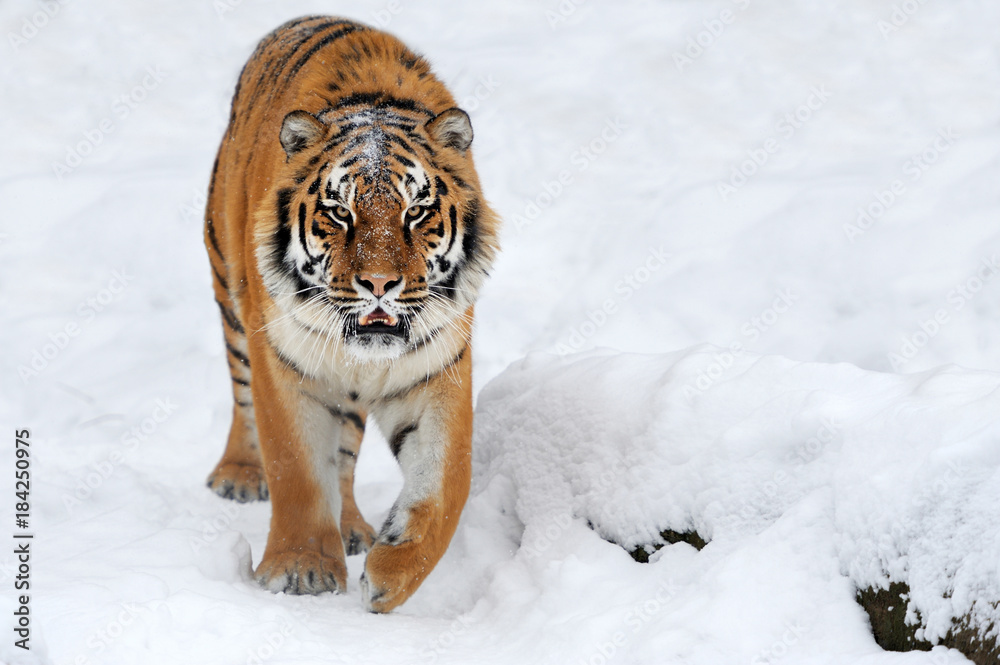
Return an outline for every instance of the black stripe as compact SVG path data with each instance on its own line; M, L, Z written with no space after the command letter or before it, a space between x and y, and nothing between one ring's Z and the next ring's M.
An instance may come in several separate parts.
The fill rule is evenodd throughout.
M364 105L382 109L391 108L406 111L420 113L432 118L436 115L420 102L410 98L399 98L380 92L357 92L339 100L333 108L338 109L350 106Z
M355 235L355 228L352 221L347 223L347 228L345 234L345 241L344 246L347 247L352 243Z
M330 234L321 227L317 219L312 220L311 230L312 234L320 238L321 240L326 238Z
M412 247L412 235L411 224L406 221L403 225L403 231L404 241L406 245Z
M290 188L284 188L277 193L276 212L278 219L278 224L274 233L272 250L270 258L276 267L280 266L284 263L291 240L291 231L289 225L289 210L295 190Z
M405 441L406 437L417 429L417 425L414 423L405 426L398 430L392 437L390 443L390 449L394 457L398 457L400 451Z
M388 127L396 128L404 130L408 135L415 130L417 125L401 119L399 120L395 120L387 118L381 118L380 122L383 126ZM403 118L400 115L393 114L392 118Z
M451 233L445 255L449 253L453 246L457 235L457 211L455 206L451 205L449 209L450 229Z
M340 410L335 407L324 405L332 417L354 424L357 428L363 432L365 428L365 421L360 415L354 412Z
M209 217L206 221L206 225L207 235L210 242L211 246L222 260L225 261L225 257L220 249L215 231L213 222Z
M416 134L413 134L409 136L413 141L419 145L433 158L436 154L436 153L432 146L424 139ZM450 174L452 173L447 169L443 169ZM437 165L432 162L432 164L436 169Z
M315 256L311 255L306 240L306 226L305 222L307 215L307 208L305 203L300 203L298 214L299 230L299 240L303 251L309 259L310 274L314 265L323 259L323 255Z
M417 192L416 197L419 200L428 197L430 190L431 185L428 180ZM439 200L436 202L439 208L440 202Z
M435 184L436 192L438 196L446 196L448 193L448 189L443 179L439 176L435 176L434 180Z
M356 163L362 159L363 155L361 154L357 154L340 163L340 167L344 168L348 168Z
M220 309L225 323L235 332L241 334L245 334L245 331L242 325L232 312L221 302L216 299L216 302Z
M288 226L291 202L295 192L295 188L282 188L277 195L277 211L279 224Z
M391 143L395 143L411 154L416 155L416 151L402 138L390 132L385 132L385 136Z
M368 29L357 24L352 24L339 30L334 31L324 36L305 53L295 64L291 69L286 76L286 80L290 79L321 49L331 43L347 35L357 31L364 31Z
M337 104L332 108L337 109L348 106L359 105L373 105L383 97L383 93L377 92L364 93L356 92L339 100Z
M439 335L445 328L443 325L442 327L436 328L430 331L430 333L415 344L406 352L409 353L421 349Z
M443 166L442 168L455 182L457 186L463 189L470 190L474 188L467 183L466 183L464 179L457 175L452 167Z
M427 383L442 373L450 369L462 360L468 348L467 343L458 354L447 364L440 369L405 388L394 392L389 395L382 398L382 401L391 401L403 397L416 388Z
M278 47L279 51L274 58L261 67L262 72L258 80L259 87L268 73L275 82L279 77L283 69L295 54L311 39L324 30L342 25L346 22L342 19L330 20L333 17L319 15L290 22L273 33L275 42L280 38L283 43ZM323 21L314 25L302 28L299 26L308 21ZM267 48L257 47L261 57Z
M299 367L296 362L286 356L268 340L271 349L277 358L285 368L289 370L303 378L311 378L311 375L310 375Z
M313 195L317 193L318 190L321 183L322 177L321 175L318 175L314 181L310 186L307 191L308 195Z
M331 20L324 15L294 20L274 31L259 44L247 65L263 58L271 46L280 41L278 45L279 52L270 59L262 63L252 95L247 105L253 107L259 96L265 92L273 96L276 87L272 85L264 85L265 79L270 77L273 82L277 82L284 68L301 47L322 30L344 24L344 20ZM306 21L327 21L310 27L299 28ZM243 77L241 72L240 83Z
M308 299L309 291L319 288L306 282L295 265L288 261L288 248L291 242L291 228L289 222L290 206L295 190L291 188L280 189L277 195L277 206L278 224L273 236L271 253L270 258L276 268L284 267L288 276L294 281L296 297L301 300Z
M414 69L420 60L420 57L407 50L403 50L399 56L399 61L406 69Z
M407 167L412 167L416 164L411 160L399 154L393 153L391 156L403 165Z
M228 292L228 285L225 279L220 273L214 264L210 259L211 268L215 277L223 289Z
M467 262L472 261L478 251L479 233L479 225L480 203L478 199L474 199L469 202L469 206L463 214L463 248L464 260Z
M327 153L342 143L348 138L347 133L346 133L338 129L338 133L331 137L322 149L321 153Z
M227 349L233 356L237 360L244 365L248 367L250 366L250 362L247 356L240 351L234 347L227 341L226 341L225 345Z

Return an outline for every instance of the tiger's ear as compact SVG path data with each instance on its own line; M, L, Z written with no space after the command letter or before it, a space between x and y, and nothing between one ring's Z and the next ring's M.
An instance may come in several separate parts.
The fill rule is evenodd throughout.
M456 107L444 111L428 122L425 126L430 135L439 143L445 146L453 148L464 153L472 143L473 137L473 131L468 113Z
M296 153L312 145L324 135L325 126L314 116L306 111L296 110L286 115L282 122L279 138L283 148L289 158Z

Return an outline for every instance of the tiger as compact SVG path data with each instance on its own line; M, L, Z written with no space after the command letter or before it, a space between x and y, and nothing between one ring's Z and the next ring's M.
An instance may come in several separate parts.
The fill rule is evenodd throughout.
M484 199L471 152L473 125L426 60L389 34L353 20L319 15L290 20L262 39L239 75L226 129L212 169L203 230L232 382L232 422L224 453L206 482L217 495L241 502L270 499L272 511L266 545L253 577L267 590L295 594L346 593L346 556L367 553L360 582L362 601L369 612L387 613L407 600L434 569L452 539L470 490L473 409L471 345L475 304L498 251L501 220ZM353 494L355 465L369 416L374 418L402 472L404 484L378 532L361 515Z

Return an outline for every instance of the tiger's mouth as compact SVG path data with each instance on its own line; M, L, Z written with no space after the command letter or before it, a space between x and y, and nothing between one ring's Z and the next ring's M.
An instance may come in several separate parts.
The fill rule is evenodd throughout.
M352 317L347 323L347 330L348 336L361 337L365 338L384 335L406 339L409 334L409 328L403 320L386 312L379 307L365 315Z
M398 325L398 319L389 314L380 308L376 308L374 311L359 318L358 323L362 328L368 328L372 326L383 326L394 327Z

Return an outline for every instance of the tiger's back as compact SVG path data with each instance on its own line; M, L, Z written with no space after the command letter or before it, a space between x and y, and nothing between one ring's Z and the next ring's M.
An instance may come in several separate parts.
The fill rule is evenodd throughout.
M366 604L374 611L389 611L413 593L447 547L468 492L471 433L471 330L474 301L495 255L499 222L482 197L471 154L472 126L427 63L394 37L348 20L317 16L289 21L261 41L239 77L228 126L213 169L206 214L205 237L222 318L234 394L233 422L225 454L208 481L216 493L239 500L272 499L271 532L256 578L269 589L309 594L346 588L344 556L370 548L363 583ZM379 535L362 518L353 499L354 464L369 415L374 415L407 477L403 490Z

